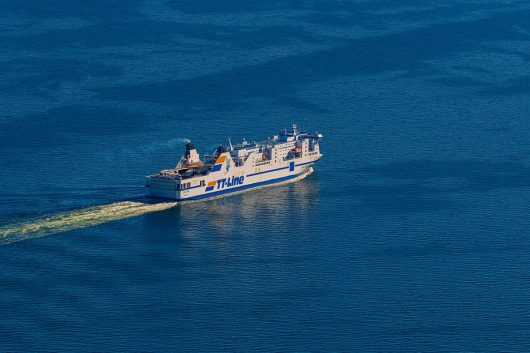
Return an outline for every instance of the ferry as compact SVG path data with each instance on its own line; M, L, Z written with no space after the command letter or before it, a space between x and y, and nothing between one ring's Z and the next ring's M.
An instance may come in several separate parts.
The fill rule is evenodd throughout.
M204 199L247 190L259 187L268 186L297 181L309 174L313 171L313 165L322 158L319 147L319 143L324 136L320 133L311 133L299 130L295 123L290 129L285 129L261 142L255 142L249 143L245 138L241 143L233 145L229 138L229 146L219 145L212 154L206 155L201 159L193 143L188 141L185 152L175 168L163 170L158 173L146 177L146 195L150 197L169 199L180 201Z

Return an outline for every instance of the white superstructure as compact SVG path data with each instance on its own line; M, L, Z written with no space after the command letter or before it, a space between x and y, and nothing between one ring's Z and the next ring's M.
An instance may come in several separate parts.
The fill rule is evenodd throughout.
M239 144L226 147L221 145L210 155L206 155L202 161L193 145L190 141L186 146L186 151L175 168L162 171L158 173L147 177L146 191L148 196L180 200L196 200L250 189L256 187L289 181L295 181L312 171L312 165L322 157L319 146L322 135L318 133L313 134L299 131L294 123L291 130L284 130L262 142L257 142L250 143L245 140Z

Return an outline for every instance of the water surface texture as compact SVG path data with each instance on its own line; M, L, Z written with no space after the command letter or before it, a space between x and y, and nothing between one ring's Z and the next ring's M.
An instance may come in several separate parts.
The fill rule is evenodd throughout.
M0 0L0 272L0 352L70 351L293 352L528 352L530 348L530 3L510 0L386 1L200 1ZM141 203L145 175L175 165L183 151L183 139L191 138L201 153L208 153L227 138L255 140L268 136L293 122L324 134L323 155L313 174L295 184L264 189L206 202L156 205Z

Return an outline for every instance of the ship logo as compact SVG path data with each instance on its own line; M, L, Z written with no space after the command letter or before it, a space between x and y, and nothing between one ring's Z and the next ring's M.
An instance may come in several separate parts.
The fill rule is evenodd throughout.
M221 170L222 166L226 159L226 156L224 155L218 157L213 168L211 169L210 173L216 172Z
M244 184L244 181L245 177L243 176L233 176L230 178L231 177L215 180L208 182L207 186L205 190L206 192L211 191L215 188L219 189L230 188L235 186L239 186Z
M212 191L214 188L216 184L216 180L208 182L208 184L205 191Z

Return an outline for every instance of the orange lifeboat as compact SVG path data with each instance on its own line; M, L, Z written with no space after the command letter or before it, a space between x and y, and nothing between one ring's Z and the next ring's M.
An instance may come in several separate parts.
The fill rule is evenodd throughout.
M291 151L295 153L300 153L302 152L302 148L300 147L294 147Z

